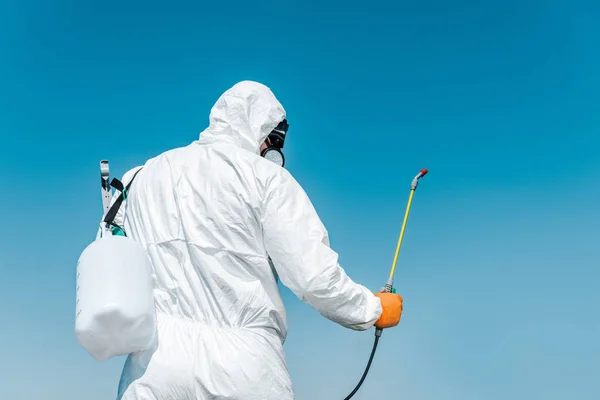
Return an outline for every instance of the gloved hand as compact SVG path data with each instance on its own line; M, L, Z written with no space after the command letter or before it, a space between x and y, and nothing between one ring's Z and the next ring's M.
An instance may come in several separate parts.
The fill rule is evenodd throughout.
M382 313L375 324L376 327L382 329L393 327L399 323L403 309L402 302L404 301L400 295L392 293L375 293L375 296L379 298L382 306Z

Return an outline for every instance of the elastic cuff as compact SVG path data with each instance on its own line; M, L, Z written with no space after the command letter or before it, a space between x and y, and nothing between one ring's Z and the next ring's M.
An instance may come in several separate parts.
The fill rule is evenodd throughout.
M365 294L367 299L367 303L365 319L366 322L357 326L357 330L367 330L373 327L376 322L382 314L382 307L380 299L377 297L370 291L365 288Z

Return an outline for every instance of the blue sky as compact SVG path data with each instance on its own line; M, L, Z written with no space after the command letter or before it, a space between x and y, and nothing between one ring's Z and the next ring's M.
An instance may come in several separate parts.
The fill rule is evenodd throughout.
M209 110L220 93L241 79L254 79L269 85L287 109L291 126L286 147L287 167L305 188L331 234L332 245L350 276L375 291L383 285L391 264L412 177L424 166L430 171L416 193L396 277L396 286L405 299L405 312L400 326L384 333L370 376L355 399L383 396L410 400L598 399L600 258L597 253L600 197L600 52L599 2L538 1L280 2L170 3L130 2L10 1L0 3L0 177L5 188L0 213L4 226L0 250L0 351L0 398L98 400L114 398L123 358L97 363L77 344L74 334L74 274L77 256L93 238L101 211L98 171L100 158L108 158L116 175L161 152L194 141L207 124ZM374 332L352 332L332 324L283 289L291 331L285 348L298 399L341 399L355 386L369 354Z

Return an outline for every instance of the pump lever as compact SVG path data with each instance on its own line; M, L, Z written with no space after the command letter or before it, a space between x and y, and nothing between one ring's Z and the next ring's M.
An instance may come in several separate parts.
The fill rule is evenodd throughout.
M101 180L101 189L102 199L104 214L109 210L110 206L110 202L112 197L112 193L110 185L110 175L109 160L100 160Z

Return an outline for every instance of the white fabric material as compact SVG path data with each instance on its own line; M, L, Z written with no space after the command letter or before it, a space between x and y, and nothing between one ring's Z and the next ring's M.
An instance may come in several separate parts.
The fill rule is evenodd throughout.
M331 320L349 329L364 330L371 328L381 313L381 304L370 290L353 282L338 264L338 256L329 246L327 232L304 191L288 171L261 157L258 149L269 133L285 116L285 110L268 88L256 82L244 81L235 85L221 96L211 111L209 127L190 145L168 151L148 161L131 186L128 199L114 221L123 227L123 211L127 210L124 226L128 235L141 243L148 250L153 270L154 296L157 313L158 336L151 350L128 356L119 387L119 400L157 399L182 400L202 399L289 400L294 398L283 349L287 331L285 310L278 288L276 276L300 298ZM127 183L137 169L125 173L123 184Z

